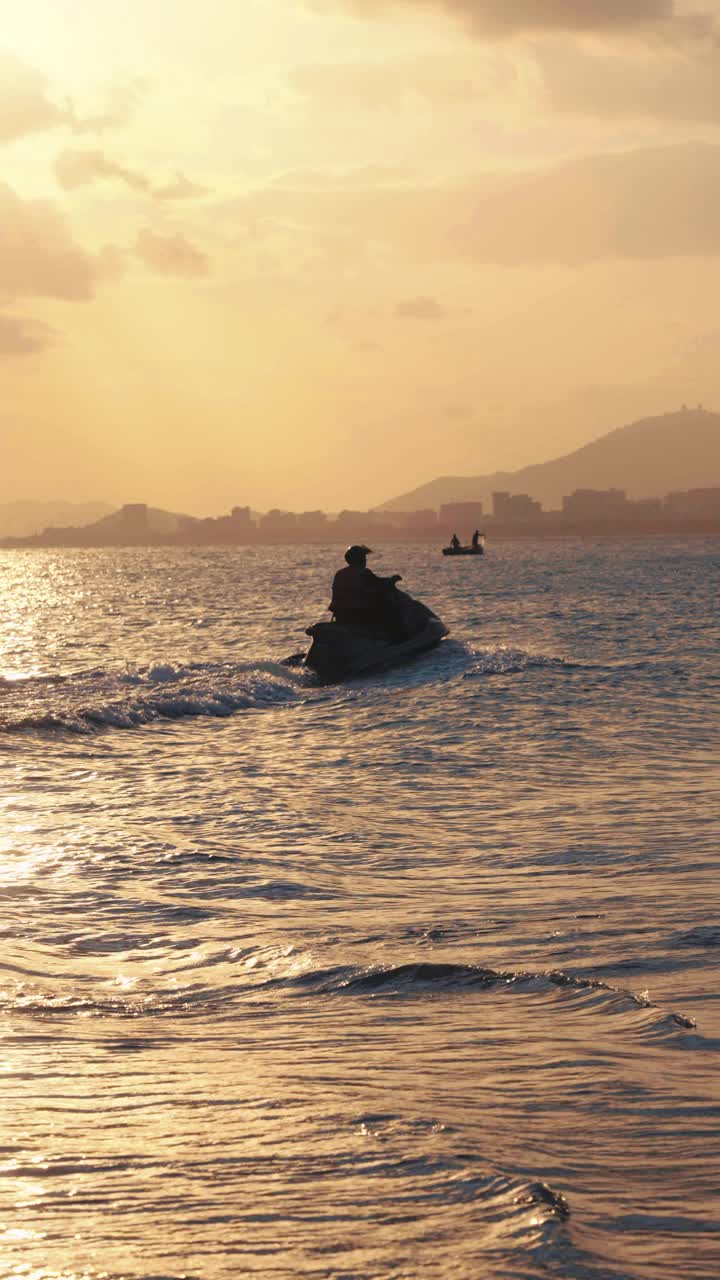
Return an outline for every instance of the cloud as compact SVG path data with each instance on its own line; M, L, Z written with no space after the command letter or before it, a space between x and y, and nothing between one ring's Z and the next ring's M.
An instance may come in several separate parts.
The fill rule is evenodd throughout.
M541 262L574 265L611 258L656 259L687 255L715 255L720 253L720 146L685 144L586 157L500 183L495 190L479 202L467 226L467 235L458 234L470 256L481 261L514 266Z
M47 92L47 80L42 74L28 67L10 52L0 50L0 142L13 141L34 133L54 128L68 121L68 108L60 107L49 98Z
M182 235L163 236L147 228L138 233L135 250L139 257L150 267L161 274L194 277L206 275L209 270L210 262L208 257Z
M51 326L32 318L0 314L0 358L21 356L35 354L52 345L58 336L57 331Z
M180 173L176 173L173 179L162 186L154 187L153 194L156 198L165 200L188 199L196 198L207 193L207 188L193 182Z
M59 183L64 189L72 190L90 183L98 179L117 179L133 190L144 192L150 191L150 185L144 175L120 165L111 159L101 150L88 150L68 149L59 154L55 162L55 173Z
M124 84L111 85L106 91L106 105L99 113L83 115L70 98L57 103L50 95L48 77L23 63L13 52L0 49L0 143L12 142L30 135L64 126L77 134L102 132L125 125L136 109L146 89L145 83L139 80Z
M396 305L395 313L398 318L426 321L442 319L446 314L445 310L437 300L431 297L422 296L401 301Z
M110 85L105 91L106 103L102 110L93 114L82 115L78 111L73 101L68 104L69 121L73 131L78 134L91 133L99 133L123 127L133 117L147 90L147 82L140 78L136 78L127 83Z
M641 118L683 122L720 120L720 49L704 50L692 58L677 52L649 59L622 57L618 53L606 54L555 46L535 49L542 80L540 93L543 104L556 112L602 117Z
M532 39L517 47L463 43L451 55L439 54L407 60L302 64L288 72L290 84L297 94L316 107L333 111L409 112L414 114L425 104L446 110L464 109L470 104L481 104L486 112L498 112L505 128L512 110L552 112L596 117L670 120L679 123L720 118L720 28L715 39L693 45L659 39L653 46L614 42L609 49L606 44L559 37L550 40Z
M105 262L103 255L93 256L75 242L59 212L49 201L21 199L8 185L0 183L0 300L43 296L72 301L82 301L92 298L98 281L105 275Z
M120 164L99 149L66 149L57 156L54 167L58 182L65 190L73 190L99 180L119 181L132 190L163 200L188 199L204 194L204 188L192 182L178 172L171 181L161 186L154 186L144 174Z
M451 56L436 55L408 60L305 64L294 67L289 73L290 84L298 94L315 102L328 103L333 110L342 109L357 112L358 108L392 111L408 106L415 107L418 100L453 106L475 100L482 101L513 87L518 72L508 57L496 51L483 56L474 47L470 55L462 56L458 51Z
M466 223L473 209L466 189L398 180L381 185L337 181L335 171L328 171L326 184L316 172L309 183L305 174L287 175L284 186L267 186L218 207L216 222L228 228L237 242L241 242L257 257L264 252L270 253L274 272L295 274L304 262L311 274L319 269L332 273L363 270L389 261L392 256L415 262L447 255L443 242L449 241L456 220Z
M461 20L474 35L492 39L502 39L529 32L593 32L654 31L671 28L686 36L705 36L715 27L715 18L707 12L689 16L680 13L674 0L342 0L345 6L364 16L385 12L389 13L412 9L423 11L431 10Z
M272 221L301 231L290 234L284 253L291 268L297 237L312 238L315 264L323 252L328 270L362 269L364 263L476 262L511 267L551 264L576 265L612 259L661 259L676 256L720 256L720 144L680 144L588 156L531 171L488 173L461 183L357 188L331 186L268 188L231 203L220 213L236 232L245 229L251 244L258 240Z

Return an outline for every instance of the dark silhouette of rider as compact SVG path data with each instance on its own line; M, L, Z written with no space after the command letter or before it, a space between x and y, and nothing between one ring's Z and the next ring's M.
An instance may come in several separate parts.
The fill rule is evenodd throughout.
M472 547L476 549L479 547L479 543L480 535L479 530L476 530L472 536Z
M332 598L329 608L340 625L384 631L390 639L396 640L404 638L394 590L395 584L401 580L401 575L396 574L388 578L380 577L367 568L367 556L373 552L365 545L352 545L345 553L346 568L339 570L334 576Z
M457 534L453 533L451 540L451 545L453 549L459 549L461 544Z

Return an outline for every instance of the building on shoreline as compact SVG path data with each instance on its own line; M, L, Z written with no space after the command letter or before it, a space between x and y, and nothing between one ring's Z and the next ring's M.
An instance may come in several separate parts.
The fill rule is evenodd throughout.
M508 492L494 492L492 496L494 520L501 524L530 523L542 517L542 504L527 494L512 494Z
M720 486L670 493L663 498L631 500L623 490L577 490L563 498L561 510L544 511L540 503L526 494L494 493L492 516L483 516L480 502L446 504L438 512L432 508L410 512L357 511L345 510L333 517L319 510L296 513L273 509L256 519L248 506L235 506L227 516L201 518L178 515L133 502L95 523L78 527L50 527L33 536L0 539L0 547L63 547L225 545L239 546L367 541L448 540L454 531L468 538L476 527L493 538L588 536L701 533L720 534Z

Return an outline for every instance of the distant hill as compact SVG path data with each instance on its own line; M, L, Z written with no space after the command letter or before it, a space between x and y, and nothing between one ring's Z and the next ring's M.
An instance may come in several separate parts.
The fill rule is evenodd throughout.
M177 532L181 522L189 518L184 515L146 506L146 527L149 532L156 534L173 534ZM100 534L109 533L114 529L126 528L128 520L128 507L123 507L106 515L92 523L91 528Z
M51 525L56 526L83 525L97 521L112 511L112 506L104 502L75 503L62 501L44 501L18 500L0 505L0 536L22 537L36 534Z
M565 456L510 472L500 472L472 477L442 477L429 482L380 506L379 511L404 511L437 508L446 503L482 500L488 511L493 490L528 494L550 509L561 507L562 496L581 488L609 489L613 487L624 489L631 498L659 497L673 491L720 485L720 415L697 408L646 419L618 429Z

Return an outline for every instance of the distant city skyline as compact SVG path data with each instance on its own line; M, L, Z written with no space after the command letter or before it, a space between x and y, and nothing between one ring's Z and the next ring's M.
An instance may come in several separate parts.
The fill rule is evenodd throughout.
M291 512L276 508L256 517L248 506L237 506L221 517L199 518L156 510L143 503L126 503L117 511L85 526L49 527L32 536L0 539L0 546L96 547L134 545L234 545L300 544L337 541L354 542L369 538L387 541L445 539L461 534L460 542L469 542L474 534L488 532L497 537L601 534L720 533L720 485L670 493L661 498L629 499L623 490L577 490L563 498L561 510L546 510L527 494L493 493L491 512L485 512L481 502L451 503L440 508L401 512L346 510L331 516L321 510Z

